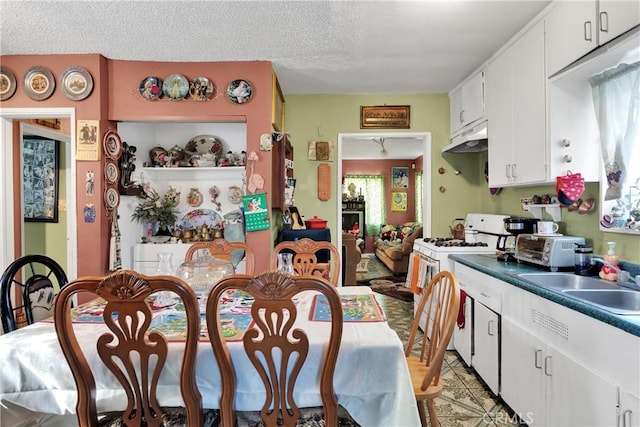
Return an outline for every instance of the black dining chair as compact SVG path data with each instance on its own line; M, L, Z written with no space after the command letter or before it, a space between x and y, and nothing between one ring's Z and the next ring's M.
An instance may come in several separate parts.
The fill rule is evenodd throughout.
M65 271L55 260L43 255L33 254L19 258L9 265L0 278L0 311L2 319L2 326L5 333L13 331L19 327L31 324L43 317L48 317L48 314L52 314L52 309L56 292L66 285L68 281ZM18 306L13 307L12 296L15 292ZM46 313L46 315L34 316L34 312L39 313ZM22 313L24 319L20 318Z

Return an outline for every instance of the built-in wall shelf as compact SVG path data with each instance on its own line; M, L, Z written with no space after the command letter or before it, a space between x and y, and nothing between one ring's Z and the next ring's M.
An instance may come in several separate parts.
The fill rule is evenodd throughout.
M561 205L556 203L557 204L533 204L525 205L525 209L534 215L538 219L542 219L543 212L545 211L557 222L561 221Z
M224 176L232 177L235 176L241 177L245 170L245 166L230 166L226 167L146 167L142 168L142 172L147 176L157 178L161 177L171 179L192 179L196 180L202 178L211 177L212 173L219 177Z

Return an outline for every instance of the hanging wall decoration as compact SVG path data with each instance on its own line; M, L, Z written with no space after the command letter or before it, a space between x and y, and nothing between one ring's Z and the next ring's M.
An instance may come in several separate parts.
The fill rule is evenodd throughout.
M95 161L99 160L100 156L99 141L98 137L99 133L99 120L78 120L76 129L78 130L77 134L76 153L76 161Z
M258 194L252 194L243 196L243 204L246 228L247 232L270 229L269 214L267 207L267 202L266 193L260 193Z

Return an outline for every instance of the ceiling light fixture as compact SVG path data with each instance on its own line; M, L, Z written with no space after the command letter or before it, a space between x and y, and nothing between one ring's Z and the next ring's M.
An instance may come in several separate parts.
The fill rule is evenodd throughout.
M382 157L387 157L389 153L384 144L385 143L385 139L381 137L382 138L374 138L372 139L373 141L381 146L380 155Z

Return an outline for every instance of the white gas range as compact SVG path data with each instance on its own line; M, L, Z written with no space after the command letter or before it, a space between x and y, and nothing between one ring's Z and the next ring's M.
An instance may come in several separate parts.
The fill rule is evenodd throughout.
M504 219L510 217L506 215L471 213L466 215L465 228L465 239L473 241L458 240L449 238L432 238L416 239L414 243L407 276L407 286L413 285L420 287L426 286L430 278L442 270L452 270L453 262L448 259L450 254L495 254L497 243L500 237L508 234L504 228ZM419 294L414 294L414 315L416 314L420 296ZM424 329L427 314L423 314L419 326ZM448 349L454 348L452 339ZM413 276L416 271L418 277ZM420 266L414 266L417 262Z

